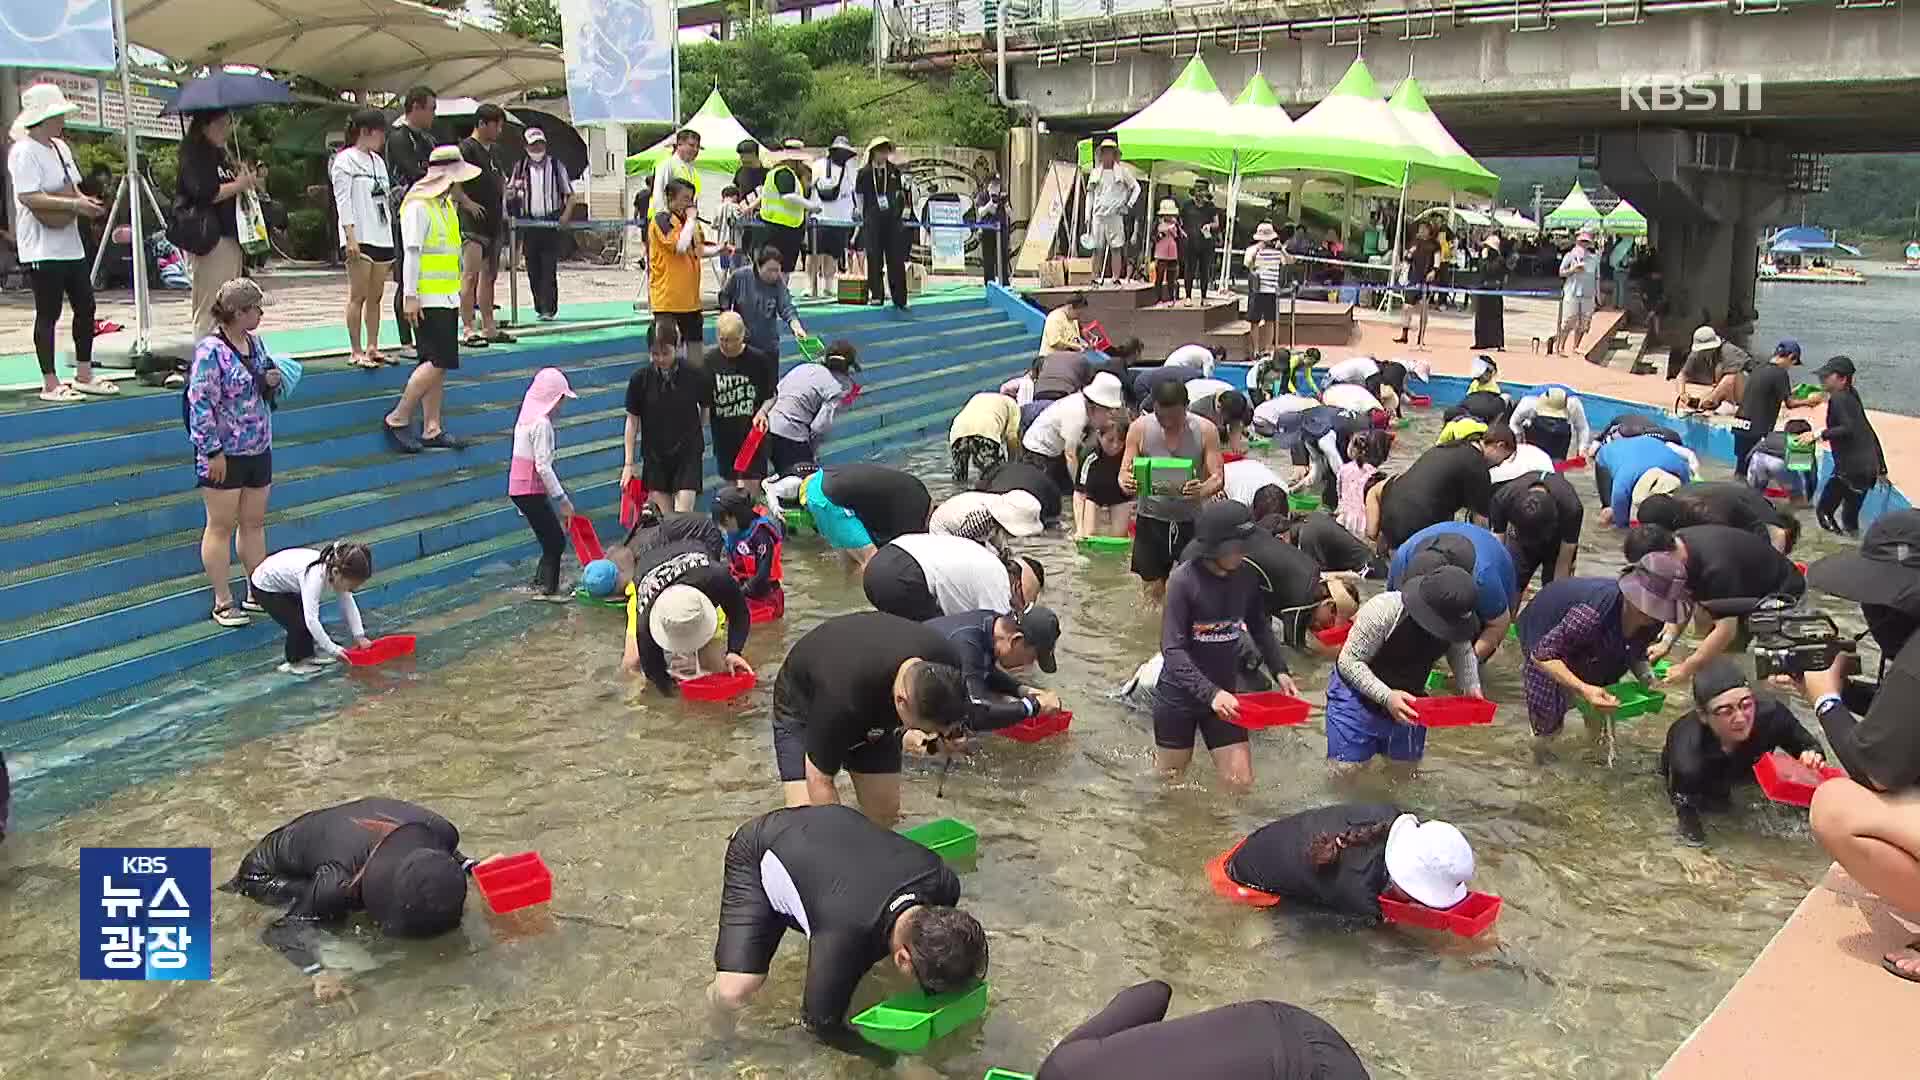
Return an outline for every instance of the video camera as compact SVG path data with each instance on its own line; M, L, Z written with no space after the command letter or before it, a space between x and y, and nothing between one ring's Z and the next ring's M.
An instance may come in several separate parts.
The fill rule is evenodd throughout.
M1763 599L1747 619L1757 678L1764 679L1777 674L1796 676L1830 667L1839 654L1856 652L1856 640L1842 634L1831 616L1802 607L1792 598L1775 596Z

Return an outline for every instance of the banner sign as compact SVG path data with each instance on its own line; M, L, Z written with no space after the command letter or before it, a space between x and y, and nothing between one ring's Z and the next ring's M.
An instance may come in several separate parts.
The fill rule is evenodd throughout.
M941 195L930 199L927 204L927 222L931 239L931 260L934 271L963 271L965 267L965 244L969 230L964 225L965 209L957 198L951 195Z
M206 980L210 978L211 861L209 848L80 848L80 908L79 973L82 980Z
M83 130L120 132L124 130L126 113L117 81L63 71L36 70L20 72L19 84L22 88L37 83L57 84L75 108L66 118L67 127ZM132 101L137 136L179 142L183 136L181 117L161 116L160 112L173 94L173 88L161 84L135 80L132 84Z
M675 123L678 119L677 103L673 99L673 52L677 36L674 4L668 0L560 0L568 97L573 123Z
M0 66L17 67L53 66L66 69L89 70L113 70L117 65L111 0L0 0Z

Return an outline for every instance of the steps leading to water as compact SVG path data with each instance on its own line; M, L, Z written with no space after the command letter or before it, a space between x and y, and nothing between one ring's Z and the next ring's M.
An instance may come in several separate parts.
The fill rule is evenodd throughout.
M278 641L280 629L263 615L245 630L220 629L206 617L211 602L197 554L203 515L176 396L166 393L9 416L0 434L0 718L23 721L120 692L201 662ZM474 442L464 451L391 454L376 426L404 384L407 368L370 372L316 365L275 419L275 484L267 526L269 551L349 536L372 545L377 575L360 595L369 610L535 557L538 545L504 495L512 424L531 374L543 366L560 367L579 395L558 417L559 471L578 509L592 517L603 537L615 532L626 380L645 357L639 333L630 326L557 335L467 354L446 395L448 429ZM916 304L905 318L883 308L811 312L808 329L828 339L846 338L860 348L862 395L843 411L822 456L829 461L874 457L943 430L966 397L1017 372L1032 354L1035 336L976 297Z

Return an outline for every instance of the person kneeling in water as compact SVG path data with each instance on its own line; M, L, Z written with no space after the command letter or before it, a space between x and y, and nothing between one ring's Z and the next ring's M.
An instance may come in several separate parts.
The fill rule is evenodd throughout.
M1065 1037L1042 1064L1035 1080L1163 1080L1170 1077L1203 1077L1209 1080L1368 1080L1369 1074L1347 1041L1328 1022L1297 1006L1270 1000L1237 1002L1171 1020L1165 1019L1173 991L1167 983L1153 979L1123 990L1101 1011Z
M374 570L370 550L362 543L335 542L320 549L292 548L276 552L257 565L249 580L256 600L286 631L285 660L277 669L284 674L311 675L343 658L346 650L328 638L318 614L321 599L327 589L334 590L341 614L356 647L364 648L370 645L352 594L369 580Z
M810 940L802 1015L806 1028L832 1045L857 1053L878 1054L849 1028L845 1018L858 984L871 966L885 960L931 995L972 988L987 971L990 944L975 917L957 908L962 886L958 877L934 852L845 805L817 805L775 810L750 820L733 833L726 851L713 981L707 993L717 1027L730 1031L734 1017L764 985L784 933L796 929Z
M1476 865L1471 845L1454 825L1433 819L1422 824L1415 815L1388 804L1348 803L1316 808L1271 822L1249 835L1224 865L1228 877L1241 886L1338 913L1375 919L1381 916L1379 897L1387 895L1437 909L1451 908L1466 898Z
M776 614L784 614L782 554L784 531L782 525L754 504L751 493L739 488L726 488L715 494L712 504L712 518L724 531L731 571L747 599L771 603Z
M1806 732L1783 701L1756 695L1740 665L1722 655L1705 663L1694 677L1692 687L1695 709L1675 721L1668 730L1659 765L1676 812L1680 836L1690 843L1702 844L1706 838L1700 816L1703 811L1724 811L1730 807L1731 789L1737 784L1752 782L1754 763L1777 748L1814 769L1825 763L1818 741Z
M313 979L316 996L325 1001L346 992L341 975L327 971L302 924L339 923L352 913L365 910L384 935L422 939L445 933L461 923L469 870L485 860L469 859L458 850L459 830L430 808L388 798L365 798L306 813L265 835L242 860L233 878L219 888L268 905L288 905L284 914L262 936Z

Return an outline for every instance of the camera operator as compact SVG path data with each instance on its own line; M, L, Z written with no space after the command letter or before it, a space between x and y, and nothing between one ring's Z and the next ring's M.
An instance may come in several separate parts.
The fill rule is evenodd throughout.
M1706 841L1701 812L1723 812L1730 808L1732 787L1753 781L1753 765L1764 755L1779 748L1812 768L1825 763L1818 743L1802 726L1785 703L1769 695L1756 694L1740 664L1723 655L1702 665L1692 684L1695 708L1670 725L1659 762L1676 815L1679 834L1689 843L1700 844Z
M1693 678L1709 660L1727 651L1735 642L1742 618L1752 613L1761 600L1771 597L1801 597L1806 583L1796 566L1760 535L1727 525L1699 525L1672 531L1660 525L1640 524L1629 530L1625 546L1626 559L1633 563L1651 551L1675 552L1685 563L1687 580L1697 606L1696 615L1706 636L1685 660L1675 663L1661 685L1678 686ZM1649 662L1656 661L1668 653L1685 626L1672 625L1648 652Z
M1860 603L1869 632L1882 653L1878 681L1847 678L1851 655L1841 651L1830 667L1787 680L1809 701L1847 778L1829 780L1817 787L1810 814L1813 831L1824 850L1856 879L1894 907L1908 914L1920 913L1920 765L1920 638L1913 633L1920 625L1920 511L1904 510L1883 514L1867 530L1858 551L1823 558L1809 570L1812 587ZM1920 940L1886 955L1882 965L1899 978L1920 982Z

